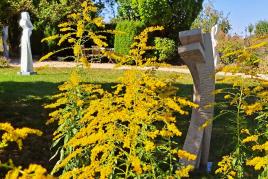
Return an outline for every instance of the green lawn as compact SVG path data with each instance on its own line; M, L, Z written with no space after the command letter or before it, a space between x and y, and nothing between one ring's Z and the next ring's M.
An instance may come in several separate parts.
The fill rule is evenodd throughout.
M49 162L52 153L50 152L51 136L56 126L46 126L45 123L48 118L48 111L43 108L43 105L50 101L50 96L57 93L57 86L61 84L68 79L72 69L68 68L53 68L43 67L41 68L36 68L38 74L33 76L23 76L17 75L19 68L12 68L0 69L0 118L1 122L10 122L16 127L30 127L42 130L45 134L41 137L31 137L30 140L26 140L24 149L20 151L13 145L10 146L7 151L0 151L0 160L4 161L9 158L13 158L16 164L26 166L30 163L38 163L49 169L53 166L53 161ZM113 70L89 69L87 70L82 70L83 81L90 83L99 84L103 85L104 88L108 88L117 83L119 78L122 74L124 70ZM219 156L228 151L225 147L229 142L229 138L224 135L225 128L224 125L225 121L215 121L212 138L211 161L219 160ZM184 74L179 74L167 72L156 72L159 77L171 78L177 75L176 79L178 79L175 84L179 89L178 94L191 99L193 90L192 89L192 80L190 75ZM187 131L189 122L190 115L178 122L185 136ZM217 84L217 88L226 87L226 84ZM216 98L219 100L220 96Z

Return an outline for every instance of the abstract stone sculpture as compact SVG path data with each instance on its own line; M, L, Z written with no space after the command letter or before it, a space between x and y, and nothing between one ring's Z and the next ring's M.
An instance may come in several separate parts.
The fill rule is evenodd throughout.
M21 15L21 19L19 23L23 30L21 40L21 71L18 73L22 75L28 75L35 74L37 73L33 71L33 64L31 48L30 39L31 33L32 35L33 26L30 20L30 17L28 12L22 12Z
M8 42L8 26L3 26L2 30L2 34L3 48L3 55L5 58L9 58L9 53L8 44L7 40Z
M217 27L212 27L214 28L212 34L208 33L204 34L202 33L201 29L197 29L186 31L180 32L179 35L180 40L183 46L178 48L178 51L181 57L190 70L193 80L194 84L194 88L193 101L200 106L196 109L192 109L192 112L190 124L184 145L183 149L197 156L197 159L194 161L180 160L185 165L192 165L196 168L202 169L206 168L208 160L209 155L210 143L212 128L212 122L214 110L213 106L215 98L214 92L215 88L215 67L216 63L214 57L216 57L216 41L215 36L217 32ZM205 127L201 127L205 124L208 125Z

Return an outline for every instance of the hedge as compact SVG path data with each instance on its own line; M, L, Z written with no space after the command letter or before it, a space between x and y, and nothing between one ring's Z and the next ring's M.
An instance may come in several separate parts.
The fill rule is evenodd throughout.
M125 20L118 23L116 27L116 31L120 31L115 36L114 48L116 52L123 55L127 55L130 49L130 47L133 42L134 37L138 34L140 33L144 26L142 22L138 21L131 21Z

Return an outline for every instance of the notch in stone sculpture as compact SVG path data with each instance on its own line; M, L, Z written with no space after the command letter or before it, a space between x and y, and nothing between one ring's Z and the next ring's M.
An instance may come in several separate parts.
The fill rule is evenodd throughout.
M191 61L193 60L200 63L205 63L205 62L204 41L201 29L196 29L192 30L179 32L179 36L182 46L178 48L178 52L183 60L186 62L190 60Z

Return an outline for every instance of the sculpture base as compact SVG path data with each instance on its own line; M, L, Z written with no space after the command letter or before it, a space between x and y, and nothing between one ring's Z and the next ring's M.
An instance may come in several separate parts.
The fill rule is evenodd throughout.
M24 75L22 76L31 75L36 75L38 73L36 72L17 72L18 75Z

